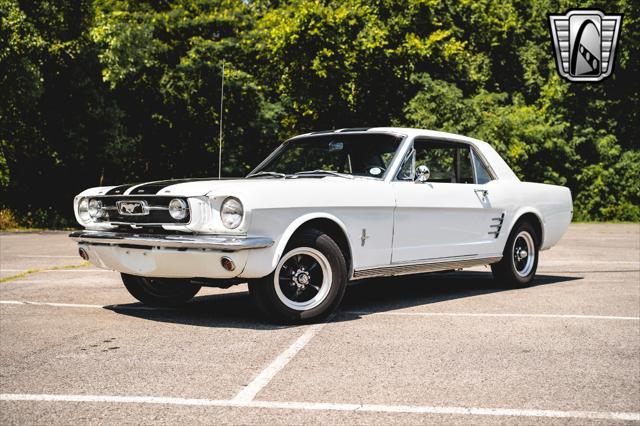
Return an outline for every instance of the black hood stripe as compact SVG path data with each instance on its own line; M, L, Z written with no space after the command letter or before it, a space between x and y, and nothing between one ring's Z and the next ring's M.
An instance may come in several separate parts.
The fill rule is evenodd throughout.
M106 192L105 195L122 195L130 188L138 184L126 184L128 185L123 185L117 186Z
M129 195L150 195L157 194L161 191L167 187L178 184L191 182L211 180L214 178L192 178L190 179L185 179L169 180L153 182L148 183L137 186ZM134 185L129 185L127 189L132 187Z

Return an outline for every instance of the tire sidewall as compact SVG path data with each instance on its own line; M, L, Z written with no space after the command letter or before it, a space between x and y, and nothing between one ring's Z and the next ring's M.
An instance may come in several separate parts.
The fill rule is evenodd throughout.
M299 310L293 309L283 303L278 296L275 288L276 284L274 278L278 271L277 269L270 275L253 283L252 290L259 293L258 297L265 299L258 303L273 316L282 321L310 321L324 317L333 311L341 301L346 287L347 271L346 261L338 245L327 235L319 231L311 230L302 233L298 236L293 238L284 251L284 255L295 248L306 247L318 250L328 261L332 276L331 285L328 293L322 302L313 308L306 310Z
M150 292L147 287L153 285L148 278L144 277L126 274L122 273L121 276L124 285L131 295L141 302L146 305L154 306L177 307L187 302L195 296L201 287L181 279L165 279L170 281L172 286L175 285L175 289L170 293L166 295L159 294L158 292Z
M507 242L503 255L509 264L507 266L510 272L511 278L518 284L522 286L529 284L533 279L537 271L537 267L539 258L539 237L533 226L527 222L521 222L515 226ZM513 259L513 248L516 237L523 231L528 232L532 237L534 244L534 263L530 273L524 277L519 275L516 269Z

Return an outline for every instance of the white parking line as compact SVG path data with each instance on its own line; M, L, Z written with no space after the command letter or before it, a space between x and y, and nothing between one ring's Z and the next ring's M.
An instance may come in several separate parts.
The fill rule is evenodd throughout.
M640 317L634 316L616 316L594 315L560 314L528 314L506 313L475 313L453 312L385 312L363 311L342 311L343 314L374 316L402 316L435 317L439 316L446 317L478 317L533 318L570 319L605 320L617 320L640 321ZM0 300L0 304L15 305L22 305L45 306L72 308L91 308L114 309L149 310L175 310L175 308L168 308L139 305L99 305L44 302L30 301ZM297 349L296 353L309 341L307 340L301 347ZM288 350L295 346L298 341L296 341ZM309 339L319 331L318 328ZM319 324L311 327L322 326L325 324ZM302 339L306 336L306 333L299 338Z
M9 305L19 305L42 306L60 307L69 308L88 308L109 309L132 310L155 310L172 311L176 308L162 307L158 307L139 305L104 305L82 304L61 303L43 302L24 301L6 300L0 300L0 305L4 304Z
M19 280L17 279L3 283L3 285L18 285L22 286L31 285L36 285L57 283L64 283L64 279L71 279L72 277L61 277L54 278L40 279L30 279L26 278ZM83 277L87 280L91 279L94 282L100 282L99 279L110 280L112 277L100 276L91 278L87 277ZM83 279L81 276L72 278L75 279Z
M56 303L33 302L23 301L0 301L0 304L17 305L39 305L59 307L80 308L105 308L100 305L78 304Z
M494 317L517 318L545 318L568 319L583 319L606 320L628 320L639 321L640 317L620 316L587 315L559 314L528 314L506 313L469 313L447 312L379 312L357 311L343 311L344 314L383 316L416 316L433 317L437 316L452 317Z
M252 401L240 402L233 400L220 400L141 396L81 395L23 394L0 394L0 401L31 401L54 402L119 403L155 404L170 405L222 407L256 408L290 410L366 412L387 413L465 415L511 417L524 417L567 418L609 420L640 421L640 412L576 411L500 408L433 406L388 405L364 404L263 401Z
M246 403L252 401L259 392L272 380L274 376L286 366L291 360L327 323L311 325L307 329L296 341L277 357L248 384L240 391L236 394L232 401L236 403Z
M13 257L22 258L75 258L73 259L79 258L79 255L28 255L16 254L18 255L13 255Z
M37 271L38 273L45 272L68 273L66 272L76 273L97 272L101 272L114 273L115 271L100 269L43 269ZM0 272L25 272L30 269L0 269Z
M601 265L607 266L616 265L625 265L638 266L640 262L635 260L631 261L617 260L611 260L601 261L589 259L582 260L580 259L573 259L569 258L565 259L557 259L548 259L540 260L540 264L545 266L552 265L560 265L564 266L569 265L590 265L588 266Z

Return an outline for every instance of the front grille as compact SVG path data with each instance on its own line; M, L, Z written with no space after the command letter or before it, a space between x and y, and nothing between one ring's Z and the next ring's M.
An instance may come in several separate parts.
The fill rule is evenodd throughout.
M94 197L102 202L104 212L104 216L97 221L102 222L109 222L115 224L136 224L147 225L178 224L188 224L192 218L189 210L185 218L177 220L170 216L168 209L169 203L172 199L181 197L151 196L134 196L112 197ZM148 214L134 215L123 214L118 208L118 201L130 203L136 201L145 202L149 209ZM186 198L180 198L186 201Z

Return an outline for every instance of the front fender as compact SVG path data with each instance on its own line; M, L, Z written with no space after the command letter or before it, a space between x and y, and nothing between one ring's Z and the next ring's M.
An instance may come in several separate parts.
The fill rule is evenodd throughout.
M269 235L275 241L274 245L268 248L249 251L249 258L245 268L240 275L242 278L259 278L267 275L273 272L293 234L303 225L308 222L315 219L327 219L339 226L343 233L347 236L347 228L343 221L331 213L323 212L314 212L302 214L289 222L279 236ZM352 250L350 241L348 241L350 251Z
M315 219L327 219L337 224L341 229L345 236L347 236L347 229L344 223L334 215L326 212L315 212L300 216L290 224L282 235L279 241L275 244L276 248L272 262L272 270L275 268L283 253L286 246L294 232L300 228L305 223ZM349 240L348 242L350 252L351 250L351 245Z

